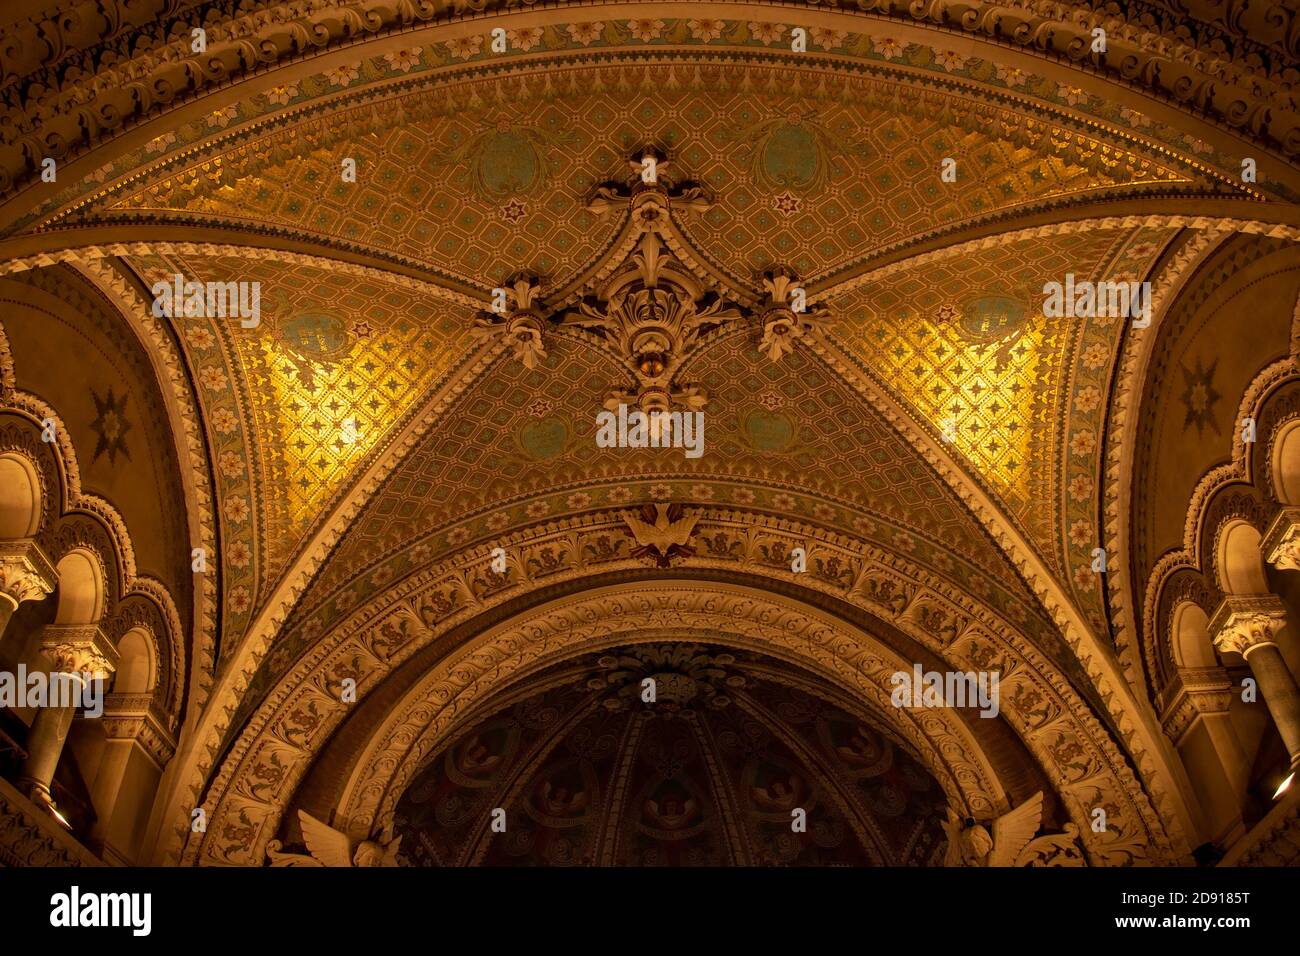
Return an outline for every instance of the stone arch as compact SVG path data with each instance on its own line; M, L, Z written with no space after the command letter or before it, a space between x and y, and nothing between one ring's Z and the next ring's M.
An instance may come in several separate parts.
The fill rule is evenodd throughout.
M39 475L33 463L24 456L11 453L0 454L0 537L5 539L30 537L39 529L42 515L42 496Z
M1262 537L1258 529L1244 519L1234 518L1226 522L1217 533L1216 563L1219 588L1226 594L1260 594L1268 591L1263 559L1260 552Z
M418 572L324 634L314 634L309 648L242 724L202 802L210 822L207 834L192 837L183 858L192 862L253 863L327 740L349 713L338 697L343 676L356 680L359 703L380 691L391 672L430 645L445 653L452 633L467 641L523 597L594 586L600 573L646 573L646 561L599 543L622 523L617 514L534 527L529 541L516 542L521 553L546 548L562 557L525 584L481 590L491 557L487 548L472 547L437 567ZM1064 676L1016 628L957 598L932 575L893 556L849 552L847 539L835 546L853 560L835 581L797 581L787 568L767 565L758 557L741 561L746 578L768 591L795 593L900 633L954 669L1002 672L1002 715L1074 816L1104 801L1111 820L1125 820L1096 851L1099 858L1121 863L1140 857L1168 858L1187 851L1168 831L1114 740ZM689 558L673 577L736 580L737 556L700 555ZM781 522L743 533L754 549L759 535L808 537L813 529ZM739 516L722 509L707 520L732 537L740 532ZM831 644L851 660L861 641L844 635ZM1148 782L1155 801L1164 800L1157 784ZM784 610L769 617L780 622Z
M1199 605L1191 601L1185 601L1176 607L1173 616L1173 652L1175 664L1180 668L1216 667L1218 663L1208 632L1209 616Z
M1300 505L1300 417L1288 421L1279 427L1273 440L1270 458L1271 483L1273 495L1283 505Z
M156 659L152 636L141 627L137 626L127 631L118 642L119 660L113 683L113 693L118 694L150 694L154 690L158 676Z
M78 547L71 550L59 559L56 565L58 576L58 606L55 619L56 624L86 624L97 623L102 617L105 607L105 584L102 559L84 547Z

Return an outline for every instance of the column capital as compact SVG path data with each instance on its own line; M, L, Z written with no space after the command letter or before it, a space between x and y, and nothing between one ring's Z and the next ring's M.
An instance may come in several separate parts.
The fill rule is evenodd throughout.
M95 678L106 678L114 672L119 659L118 651L98 624L52 624L46 626L41 633L41 651L50 659L55 670L65 673L90 672Z
M0 600L7 599L15 608L23 601L43 599L54 591L58 573L39 545L31 538L0 541Z
M1291 570L1300 570L1300 507L1287 506L1281 509L1271 522L1264 535L1260 546L1262 555L1268 563L1280 569Z
M1273 645L1275 635L1287 624L1286 608L1280 598L1272 594L1243 596L1229 595L1220 604L1209 622L1208 631L1214 646L1221 652L1236 652L1245 656L1258 647Z
M1167 735L1176 745L1200 717L1228 712L1233 694L1233 685L1225 670L1220 667L1181 668L1162 694L1161 723Z
M151 694L110 694L105 697L104 712L100 720L107 740L133 740L152 758L159 768L164 767L174 754L176 746L175 734L154 708Z

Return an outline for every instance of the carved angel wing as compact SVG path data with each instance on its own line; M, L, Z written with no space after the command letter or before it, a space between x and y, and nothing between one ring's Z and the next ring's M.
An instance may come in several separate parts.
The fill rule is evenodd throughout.
M1013 865L1023 849L1033 838L1041 823L1044 795L1040 790L1019 806L994 821L992 825L993 846L986 865L1004 867Z
M397 856L401 843L402 837L398 836L389 843L385 845L383 858L380 865L384 867L396 867L400 866L397 860Z
M944 863L945 867L958 867L963 865L961 849L961 842L962 820L949 809L946 820L941 821L941 825L947 837L947 848L945 852Z
M298 814L306 845L312 856L325 866L336 867L352 867L352 851L351 842L345 834L316 819L300 809Z
M630 513L625 513L623 517L630 529L637 544L643 547L651 544L656 538L656 528Z

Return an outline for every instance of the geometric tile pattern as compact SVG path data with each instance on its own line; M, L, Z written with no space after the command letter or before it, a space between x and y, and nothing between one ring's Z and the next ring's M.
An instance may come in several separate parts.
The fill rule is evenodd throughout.
M579 94L556 99L553 82L521 79L506 97L496 80L463 84L452 97L411 94L326 114L311 112L295 123L262 132L218 155L194 160L151 185L137 185L112 197L109 213L186 213L223 221L273 225L412 258L467 283L486 289L521 267L563 284L612 238L617 223L596 218L584 204L598 182L626 177L626 155L649 138L669 148L673 161L665 174L704 183L717 202L685 227L731 273L747 278L777 262L792 265L807 280L828 275L884 246L933 229L1056 197L1080 197L1130 185L1191 185L1193 174L1134 154L1075 142L1044 123L1027 129L1016 112L936 91L903 106L899 86L881 79L857 79L819 90L796 71L720 67L677 79L672 66L647 67L623 89L605 87L599 71L587 71ZM940 182L938 164L948 156L958 162L958 182ZM341 164L347 157L356 161L357 183L342 182Z

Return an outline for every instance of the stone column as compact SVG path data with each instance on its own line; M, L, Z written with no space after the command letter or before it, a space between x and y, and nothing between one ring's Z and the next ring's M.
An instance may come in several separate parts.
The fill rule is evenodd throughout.
M1240 813L1241 798L1248 785L1249 762L1233 726L1230 709L1234 688L1225 670L1217 666L1201 668L1182 667L1161 696L1161 718L1163 729L1178 751L1191 778L1197 785L1197 792L1205 817L1208 838L1216 842L1229 842L1244 829Z
M152 804L164 768L174 754L176 744L174 728L155 711L151 694L111 694L106 697L103 721L105 748L90 789L98 819L92 838L104 859L125 865L136 863L140 847L134 845L136 818Z
M0 540L0 637L20 602L31 600L41 600L53 592L57 579L56 571L38 544L33 539Z
M1289 755L1293 767L1300 765L1300 692L1273 638L1287 625L1286 610L1280 599L1273 595L1229 596L1219 606L1209 624L1209 632L1216 648L1221 652L1236 652L1243 656L1250 668Z
M48 625L42 632L41 650L51 663L51 672L72 675L74 680L96 679L107 680L116 667L118 653L98 624L78 624L74 625ZM33 723L27 744L28 756L18 781L19 789L38 802L53 806L50 788L75 712L74 706L50 706L41 710Z

